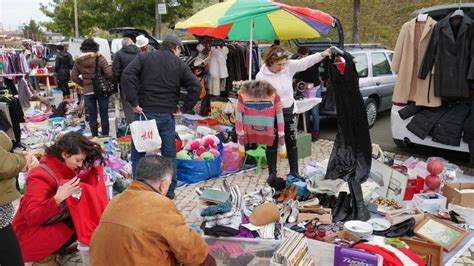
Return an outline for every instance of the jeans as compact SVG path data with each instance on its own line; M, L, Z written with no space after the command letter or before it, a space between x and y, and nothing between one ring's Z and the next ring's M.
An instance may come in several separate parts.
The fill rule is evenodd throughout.
M97 120L98 116L97 103L98 101L99 107L99 111L101 119L102 135L109 135L109 126L108 111L109 97L97 97L93 95L84 95L85 102L89 115L89 123L91 130L92 136L98 136L98 127Z
M320 123L319 108L319 104L317 104L310 110L306 112L306 120L307 122L311 121L311 115L313 118L312 126L313 131L320 131Z
M319 112L320 104L317 104L310 110L305 113L307 122L311 121L311 114L313 117L313 124L312 122L313 127L313 131L320 131L320 117ZM316 93L316 97L319 98L321 97L321 89L318 89Z
M147 119L155 119L157 124L158 131L162 141L161 148L161 154L162 156L171 160L173 164L175 172L176 173L177 164L176 157L175 125L175 120L173 114L169 113L145 112ZM132 169L134 177L136 173L136 168L139 161L142 158L146 155L146 152L139 152L136 150L132 141L131 159L132 163ZM177 184L176 174L173 178L169 188L168 195L173 193ZM140 114L135 113L134 118L135 122L140 120Z

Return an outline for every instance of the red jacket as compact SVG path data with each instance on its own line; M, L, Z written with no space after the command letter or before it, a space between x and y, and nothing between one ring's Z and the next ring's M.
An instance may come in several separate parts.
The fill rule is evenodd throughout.
M53 177L42 168L37 167L29 173L26 184L26 191L20 202L20 205L13 222L13 226L19 241L23 256L24 262L34 262L42 259L52 254L65 244L70 237L75 233L65 223L58 223L46 226L42 225L48 220L60 212L53 198L57 190L57 184ZM61 184L74 177L78 174L62 162L52 157L46 157L41 160L41 163L49 167L56 175Z

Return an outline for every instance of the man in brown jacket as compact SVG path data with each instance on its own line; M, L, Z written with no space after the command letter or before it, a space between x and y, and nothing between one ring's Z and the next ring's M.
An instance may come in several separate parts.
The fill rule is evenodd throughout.
M91 239L90 254L92 265L176 265L176 263L182 263L186 265L198 265L203 263L208 255L207 245L201 236L186 225L184 219L174 204L166 195L174 170L171 161L161 156L153 155L144 158L139 161L136 172L136 181L132 182L124 192L111 201L104 212L100 222Z

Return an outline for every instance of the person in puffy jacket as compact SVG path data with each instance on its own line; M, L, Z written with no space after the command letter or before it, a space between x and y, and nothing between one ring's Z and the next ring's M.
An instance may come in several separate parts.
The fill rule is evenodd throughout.
M76 83L83 87L84 100L89 114L89 123L92 135L94 136L98 136L97 109L97 102L99 106L99 112L101 120L102 135L106 136L109 135L108 106L109 102L109 97L106 97L95 95L92 81L96 74L95 72L96 64L98 64L98 73L100 73L107 79L111 81L113 80L113 75L112 68L104 57L98 53L99 49L99 45L91 38L90 38L83 41L80 48L82 54L76 57L74 66L71 75L71 79Z
M130 38L126 37L122 39L122 47L115 55L112 66L114 79L114 82L120 84L120 79L123 72L127 66L136 56L136 55L140 53L140 49L136 46ZM121 85L120 87L120 96L126 119L128 124L132 123L134 118L134 114L132 106L126 100L125 92L123 90Z

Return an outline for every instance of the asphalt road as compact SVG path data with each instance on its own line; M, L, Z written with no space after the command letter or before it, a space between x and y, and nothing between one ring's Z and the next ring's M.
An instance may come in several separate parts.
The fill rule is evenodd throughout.
M469 167L469 154L465 153L417 145L410 147L403 148L397 147L393 141L391 132L390 121L390 111L379 113L375 125L370 130L371 139L373 143L379 144L383 150L400 154L412 155L412 156L425 159L432 156L442 157L450 162L460 166ZM321 130L321 138L333 140L335 139L337 128L337 120L332 118L322 118L320 126Z

